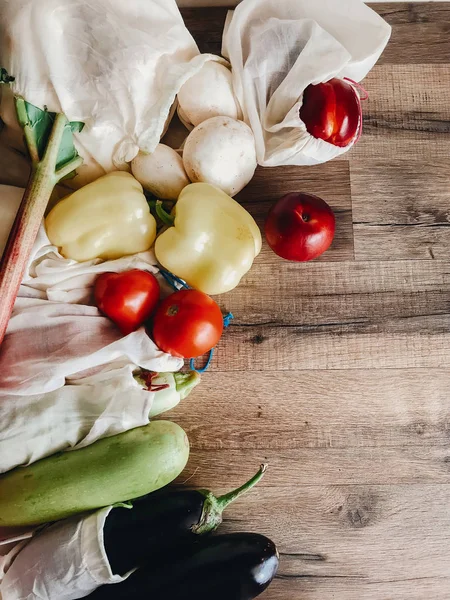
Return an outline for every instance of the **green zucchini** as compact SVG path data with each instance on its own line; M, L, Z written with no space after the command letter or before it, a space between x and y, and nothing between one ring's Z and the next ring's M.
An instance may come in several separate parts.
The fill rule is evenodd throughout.
M177 477L185 467L189 454L189 444L185 431L175 423L160 420L111 437L102 439L84 448L51 456L24 468L18 467L0 477L0 526L18 526L39 524L64 518L74 514L106 506L141 496L163 487Z

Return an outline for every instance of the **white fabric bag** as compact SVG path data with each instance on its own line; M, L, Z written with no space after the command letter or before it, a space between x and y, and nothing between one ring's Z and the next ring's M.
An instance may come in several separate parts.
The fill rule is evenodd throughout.
M360 0L244 0L234 11L229 11L224 31L222 53L231 61L234 90L241 105L245 120L251 127L255 136L258 163L263 166L292 165L310 165L325 162L347 151L349 147L341 148L311 136L299 116L304 91L309 84L325 82L334 77L347 77L356 81L363 79L378 59L389 39L391 27Z
M116 326L92 305L92 287L97 275L106 271L119 272L137 268L158 274L154 254L150 251L109 261L94 260L81 263L62 257L48 239L41 226L14 308L5 339L0 347L0 472L35 461L58 451L86 446L98 440L148 423L155 393L142 389L132 375L137 366L156 372L178 371L184 362L159 350L142 328L124 337ZM109 508L88 517L61 522L45 529L29 542L34 533L33 528L0 529L0 600L47 600L81 598L103 583L114 583L123 579L112 575L103 547L103 525ZM0 248L4 247L23 190L0 185L0 215L5 215L5 224L0 229Z
M177 371L182 367L183 361L160 351L146 333L143 327L124 337L118 328L91 303L92 287L96 277L104 271L119 272L137 268L157 274L156 259L151 251L103 262L98 259L81 263L62 257L55 246L51 245L41 226L4 340L0 347L0 403L6 395L32 395L53 391L63 386L67 380L75 381L99 371L107 365L119 361L121 365L128 364L159 372ZM0 210L2 189L0 185Z
M111 570L104 546L103 530L106 519L113 507L108 507L86 516L65 519L41 530L29 541L22 542L21 550L15 557L10 567L5 569L6 573L0 585L0 600L72 600L85 597L101 585L119 583L128 577L130 573L123 576L113 574ZM0 541L0 567L2 546Z
M126 168L126 163L134 158L139 149L152 152L160 139L175 107L174 102L180 86L206 62L184 24L175 0L97 0L93 3L82 0L3 0L0 13L0 54L2 65L15 79L11 86L14 93L21 95L29 102L56 112L62 112L71 120L85 122L83 133L75 135L75 144L85 161L74 183L81 185L117 168ZM10 144L22 146L22 134L18 129L11 94L4 92L2 100L0 115L6 125L6 137Z
M133 376L134 366L130 364L121 365L113 363L94 375L80 379L75 383L65 385L59 389L50 392L33 395L0 395L0 474L19 466L25 466L57 452L85 447L104 437L109 437L149 423L155 392L143 389ZM175 388L175 383L169 384L171 389Z
M148 423L154 394L143 389L132 376L137 367L157 372L178 371L184 362L159 350L142 327L124 337L115 325L92 305L92 286L98 274L108 271L119 272L137 268L157 274L156 260L152 251L103 262L97 259L81 263L63 258L47 238L45 231L41 226L0 352L0 473L20 465L31 463L57 451L87 445L101 438L116 434ZM0 185L0 208L12 219L21 196L20 190ZM8 233L7 228L0 232L0 246L4 245Z

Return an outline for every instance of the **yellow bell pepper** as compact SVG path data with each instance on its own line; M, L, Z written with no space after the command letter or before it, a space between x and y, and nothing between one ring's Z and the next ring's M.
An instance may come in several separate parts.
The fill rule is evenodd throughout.
M84 261L96 258L113 259L147 250L152 246L156 236L156 222L149 208L141 185L130 173L118 171L103 176L61 200L49 213L45 222L47 234L51 243L59 248L63 256L79 261Z
M255 258L261 250L261 234L257 225L251 215L237 202L221 190L207 183L193 183L183 189L173 210L174 218L173 225L158 237L155 244L155 251L158 261L167 269L184 280L192 287L212 295L226 292L236 287L243 275L249 271Z

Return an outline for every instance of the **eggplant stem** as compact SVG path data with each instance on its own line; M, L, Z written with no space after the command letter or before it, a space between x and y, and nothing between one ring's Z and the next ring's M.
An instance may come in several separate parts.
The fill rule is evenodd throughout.
M221 510L225 510L226 507L248 491L252 488L261 480L265 473L267 469L268 464L262 464L260 468L256 474L247 482L241 486L234 490L217 498L217 502Z
M248 481L243 485L236 489L226 494L219 497L214 496L210 491L204 490L199 492L205 497L202 513L199 522L191 529L194 534L202 535L216 530L222 522L223 516L223 512L227 506L233 502L252 488L260 481L267 469L267 464L262 464L256 474Z

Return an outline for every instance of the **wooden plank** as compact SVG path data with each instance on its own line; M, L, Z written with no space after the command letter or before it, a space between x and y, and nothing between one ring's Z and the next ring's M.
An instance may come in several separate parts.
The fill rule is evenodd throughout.
M449 3L413 3L388 3L372 4L371 7L387 21L393 28L391 39L380 60L380 64L403 64L448 63L450 55L450 38L449 34L450 12Z
M397 160L387 164L383 161L372 162L364 161L352 161L351 171L353 212L355 243L355 253L357 260L398 259L450 259L450 173L448 161L438 160L427 162Z
M315 482L327 472L332 483L333 472L328 472L326 459L320 469L320 459L333 455L322 452L354 449L353 459L363 460L359 452L367 448L366 461L377 460L377 450L383 448L393 450L392 463L407 462L414 465L413 471L407 467L403 476L414 482L450 476L446 456L449 452L450 410L447 405L450 394L450 369L444 368L428 370L417 369L405 370L390 369L375 371L365 370L321 371L205 373L200 387L169 416L186 429L197 458L197 451L232 450L229 456L244 458L250 451L254 463L264 460L279 460L279 453L289 462L295 461L296 452L301 449L305 458L295 467L296 475L304 483ZM360 476L367 477L361 482L380 482L380 477L403 478L401 468L388 475L383 465L376 463L373 472L361 473L357 463L353 465L355 477L351 482L360 482ZM351 453L342 452L341 456L347 468L333 474L337 481L352 476ZM277 479L287 485L289 479L280 474ZM311 460L318 469L311 470ZM216 466L220 457L210 463ZM320 451L316 454L309 452L316 449ZM423 459L423 466L417 465Z
M268 370L322 369L362 369L429 367L447 367L450 354L450 317L440 318L416 320L413 330L405 321L404 331L390 332L390 326L396 325L395 321L386 322L378 333L359 327L359 323L324 328L321 332L303 327L292 327L254 326L242 328L233 327L227 335L227 344L222 347L216 358L215 369L220 371L253 370L261 371ZM350 331L358 329L358 333Z
M403 24L393 25L393 31L391 39L379 60L380 64L412 64L416 65L433 64L448 64L450 53L450 40L449 31L450 12L447 7L445 18L439 22L427 23ZM390 18L385 18L388 22Z
M224 311L232 311L236 318L226 332L213 361L212 368L219 371L264 370L387 368L447 366L450 348L450 320L449 301L450 269L446 261L393 261L295 264L280 260L276 263L265 264L261 259L239 287L217 299Z
M242 479L242 467L256 471L261 462L268 462L270 473L267 477L267 485L287 489L307 485L381 485L450 484L450 452L448 446L430 446L388 447L327 448L306 448L288 449L276 448L275 431L284 436L294 428L275 426L272 438L273 449L259 446L268 439L263 434L257 439L263 425L270 429L273 425L266 417L257 429L249 431L238 424L239 438L243 440L236 449L223 448L219 450L199 449L194 445L203 431L197 432L195 424L186 429L192 445L191 458L181 480L197 487L221 487L225 481ZM227 428L216 423L210 432L216 434L215 445L227 443ZM303 421L292 435L298 439L306 428ZM217 465L227 465L226 473L221 469ZM184 427L183 420L173 418ZM197 478L196 469L203 474ZM324 436L320 443L328 443ZM279 445L287 443L283 437ZM218 470L217 475L212 474L212 469ZM329 441L334 436L330 432Z
M221 54L222 36L223 30L228 9L227 7L222 6L220 7L196 8L182 8L181 13L187 28L191 33L198 45L200 52L204 53Z
M342 575L321 577L301 574L301 577L278 577L261 598L265 600L371 600L449 600L450 578L445 575L437 577L427 577L410 571L405 563L402 574L395 579L388 581L367 580L359 577Z
M434 317L445 318L450 311L450 267L446 261L435 261L428 263L409 261L386 261L354 263L322 263L313 261L309 263L293 263L279 259L276 264L259 262L257 267L248 273L242 285L231 292L217 298L223 310L233 312L235 319L232 324L232 328L244 328L252 326L273 326L292 325L302 327L307 331L325 329L347 325L363 331L376 324L379 331L389 319L399 321L398 327L390 323L390 331L402 331L408 326L402 322L408 319Z
M369 93L369 99L363 103L364 124L362 137L356 146L345 156L351 160L362 158L374 160L416 160L439 161L450 155L450 106L446 99L450 88L450 71L446 65L395 65L377 64L364 80L363 84Z
M347 578L347 590L353 589L355 579L361 583L401 581L423 572L426 567L426 577L449 577L448 564L450 556L447 542L450 523L450 513L447 508L450 497L450 487L446 485L418 485L414 486L306 486L283 488L258 488L229 510L227 528L233 530L242 529L243 521L248 530L257 530L278 540L281 555L280 574L290 580L289 590L294 591L292 579L308 574L314 580L313 589L317 590L316 578ZM320 560L307 560L315 556L321 556ZM372 600L376 596L368 595Z
M310 167L282 167L266 168L258 167L254 177L250 183L236 198L254 217L263 232L266 217L272 204L284 195L291 192L296 191L318 195L328 202L336 215L336 228L335 237L329 250L317 260L322 261L342 261L354 259L350 180L348 161L343 160ZM277 263L279 259L268 246L264 240L262 252L259 261Z
M391 39L380 59L380 64L448 64L450 55L450 3L435 4L425 3L375 3L370 6L382 16L393 28ZM227 7L215 7L213 8L183 8L181 11L186 24L199 46L201 52L209 52L220 55L223 28L227 11Z
M440 23L444 21L450 21L450 7L448 2L389 2L385 3L382 2L378 3L373 3L369 4L372 8L392 25L405 24L415 24Z

